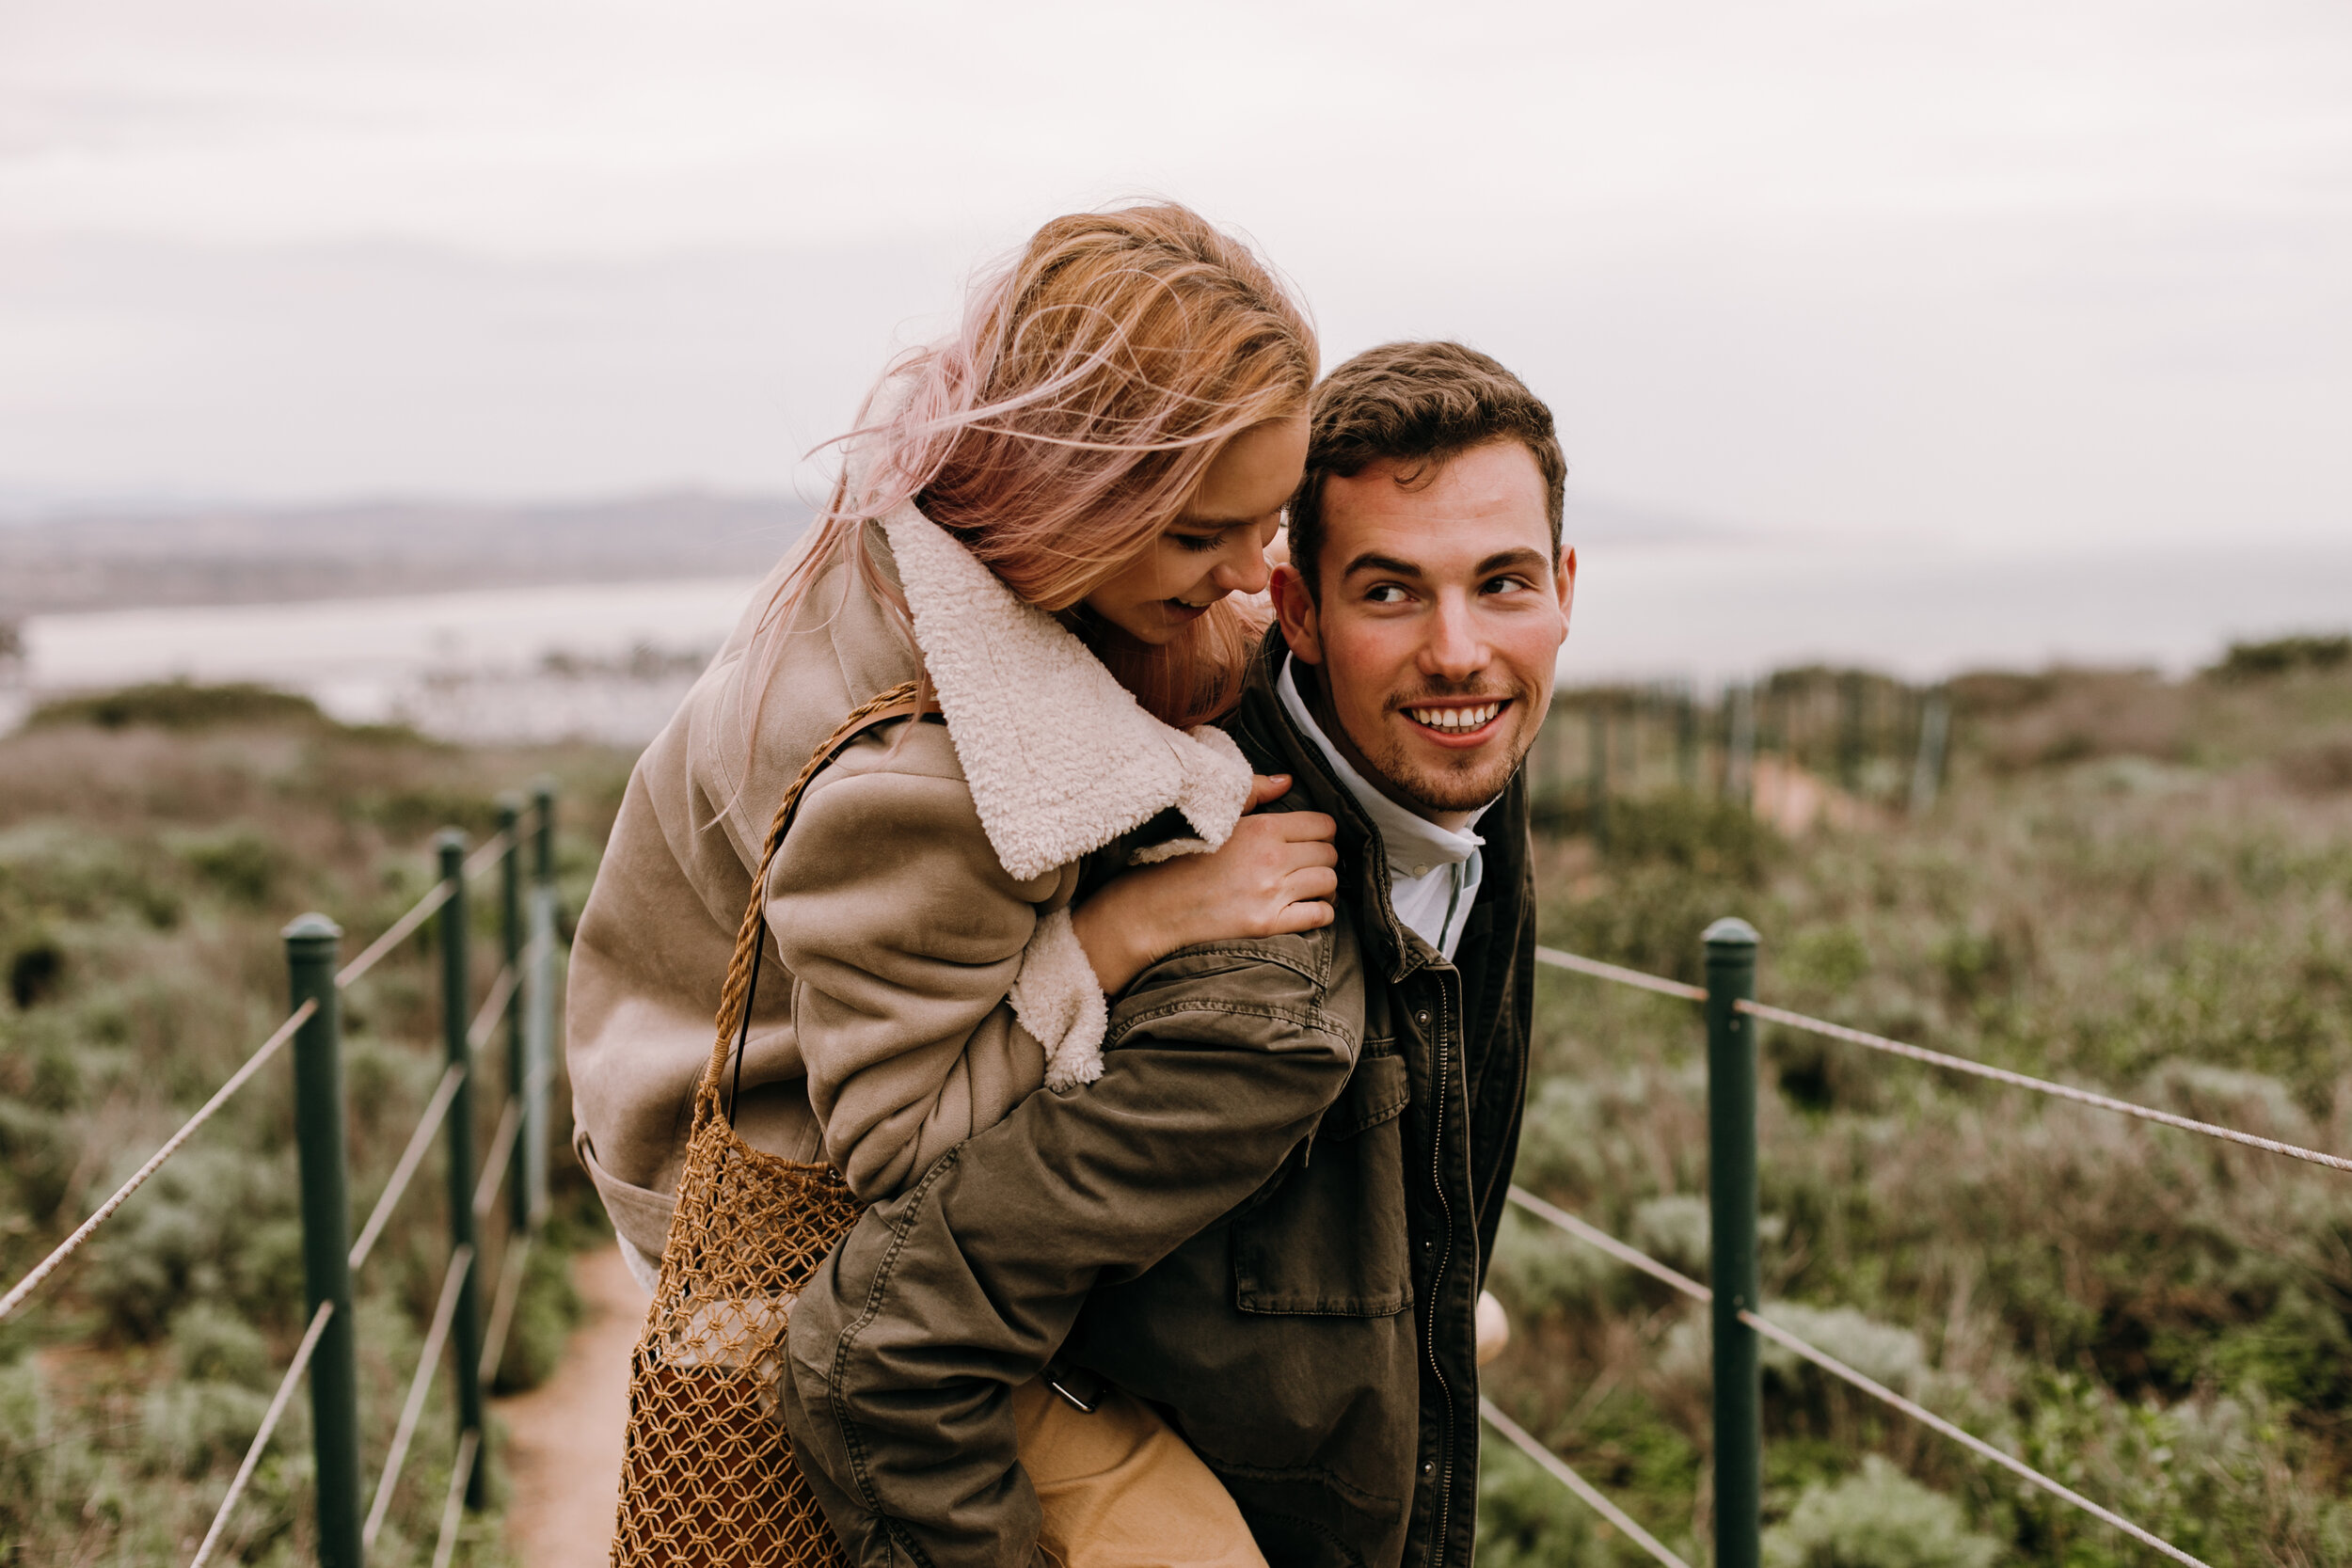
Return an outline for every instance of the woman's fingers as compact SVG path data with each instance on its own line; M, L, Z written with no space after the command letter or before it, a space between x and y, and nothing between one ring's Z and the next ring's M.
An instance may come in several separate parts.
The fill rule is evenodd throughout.
M1282 880L1281 895L1290 901L1327 899L1334 897L1339 887L1335 871L1326 866L1307 866L1295 870Z
M1336 834L1336 820L1327 814L1310 811L1277 813L1265 819L1276 826L1282 838L1295 842L1312 840L1330 841Z
M1301 901L1289 904L1280 911L1265 934L1270 935L1295 934L1320 928L1332 923L1334 911L1329 903L1315 901Z
M1244 813L1250 812L1288 793L1292 784L1291 776L1286 774L1267 775L1253 775L1251 792Z

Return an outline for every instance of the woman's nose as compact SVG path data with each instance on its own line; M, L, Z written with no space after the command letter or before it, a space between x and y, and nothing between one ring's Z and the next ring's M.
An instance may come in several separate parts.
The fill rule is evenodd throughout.
M1225 549L1213 575L1213 581L1224 592L1253 594L1265 591L1270 578L1270 568L1254 530L1236 530L1237 538Z

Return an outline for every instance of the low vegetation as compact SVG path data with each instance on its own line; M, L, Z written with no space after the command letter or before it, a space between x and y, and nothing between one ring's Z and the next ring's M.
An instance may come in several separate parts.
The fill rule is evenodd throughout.
M235 1069L285 1013L287 983L278 927L299 911L317 908L343 925L353 953L430 886L429 834L453 822L479 835L495 822L495 792L553 771L564 809L559 846L565 907L578 910L626 775L628 758L597 752L468 752L398 730L344 728L302 699L259 689L159 685L46 707L0 751L0 1275L11 1284L81 1220ZM184 1564L210 1521L300 1335L304 1314L288 1062L273 1062L17 1314L0 1326L0 1564ZM427 940L396 954L346 998L346 1062L355 1203L372 1206L440 1071L437 972ZM447 1250L441 1181L431 1165L416 1181L358 1281L364 1466L372 1488L435 1302ZM546 1375L575 1313L563 1250L594 1237L601 1216L576 1174L558 1166L554 1220L531 1269L501 1370L511 1387ZM221 1561L311 1562L308 1400L296 1399L235 1517ZM446 1375L439 1379L372 1563L429 1560L453 1444ZM461 1561L502 1562L494 1519L469 1526ZM494 908L478 900L475 948L486 980L496 946Z
M2196 680L2089 671L1953 682L1954 747L1937 804L1914 817L1895 786L1792 833L1674 782L1662 762L1611 801L1607 851L1573 833L1540 846L1546 940L1602 958L1695 981L1705 923L1739 913L1763 932L1759 994L1798 1010L2311 1147L2352 1152L2352 673L2328 638L2243 648ZM1762 1138L1763 1275L1772 1316L1835 1354L2216 1565L2352 1563L2352 1180L2339 1173L1979 1083L1808 1036L1767 1030ZM1495 1286L1516 1310L1518 1341L1487 1377L1492 1396L1692 1562L1706 1560L1709 1532L1707 1324L1677 1296L1516 1212L1502 1239ZM1972 1568L1996 1561L2137 1565L2153 1554L1767 1346L1767 1561L1795 1568ZM1547 972L1519 1181L1701 1278L1708 1258L1704 1041L1690 1005ZM1647 1560L1510 1449L1488 1446L1481 1561L1633 1563Z
M1699 930L1729 912L1759 927L1768 999L1922 1043L2324 1148L2352 1151L2352 664L2317 637L2242 649L2200 679L2068 670L1951 683L1952 746L1932 807L1910 811L1922 695L1854 672L1789 672L1758 690L1763 742L1829 787L1827 807L1784 791L1772 820L1714 797L1725 716L1654 704L1650 729L1615 732L1605 850L1593 841L1581 764L1555 768L1539 854L1545 940L1614 962L1696 979ZM2217 1565L2352 1563L2352 1180L1786 1032L1769 1032L1762 1126L1765 1280L1773 1316L1805 1338ZM317 907L364 939L424 890L433 829L488 831L496 790L547 769L563 784L564 901L579 909L628 762L614 752L459 751L401 731L349 730L277 693L163 686L45 710L0 750L0 1274L12 1280L106 1195L283 1014L282 921ZM274 1067L0 1334L0 1563L183 1562L226 1486L301 1326L287 1073ZM1694 1563L1708 1558L1707 1326L1675 1295L1515 1213L1494 1277L1518 1327L1486 1391ZM2138 1565L2148 1553L1776 1352L1766 1358L1768 1560L1777 1568L1983 1568L1994 1562ZM1701 1277L1708 1255L1702 1038L1688 1005L1547 971L1520 1181ZM355 1200L371 1202L437 1073L434 969L421 943L362 983L348 1005ZM363 1276L360 1314L367 1464L379 1464L442 1265L437 1184L421 1181ZM1550 1479L1498 1441L1486 1454L1480 1560L1491 1568L1645 1560ZM230 1560L309 1561L307 1412L297 1401L238 1518ZM375 1563L424 1560L452 1452L444 1386L428 1414ZM567 1322L563 1269L536 1269L507 1365L515 1382L545 1375ZM557 1242L593 1237L599 1215L575 1172L558 1170ZM462 1560L503 1561L489 1524L470 1528Z

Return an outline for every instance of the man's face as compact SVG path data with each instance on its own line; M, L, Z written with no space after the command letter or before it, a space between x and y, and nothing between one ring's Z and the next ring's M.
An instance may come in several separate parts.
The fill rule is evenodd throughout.
M1391 798L1448 827L1499 796L1534 741L1549 705L1556 657L1565 635L1576 571L1573 551L1553 564L1545 484L1533 454L1518 441L1501 440L1460 452L1413 488L1398 482L1407 466L1377 461L1351 478L1330 477L1323 489L1324 535L1317 602L1294 564L1277 569L1271 590L1293 655L1321 672L1322 698L1310 697L1342 752Z

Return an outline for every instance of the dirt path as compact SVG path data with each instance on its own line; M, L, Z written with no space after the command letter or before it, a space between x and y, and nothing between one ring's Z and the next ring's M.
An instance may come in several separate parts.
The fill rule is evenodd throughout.
M509 1435L505 1459L512 1493L505 1519L508 1540L527 1568L595 1568L609 1561L622 1458L630 1353L644 1323L647 1300L613 1247L576 1257L572 1276L587 1307L587 1317L569 1340L559 1370L543 1387L493 1404Z

